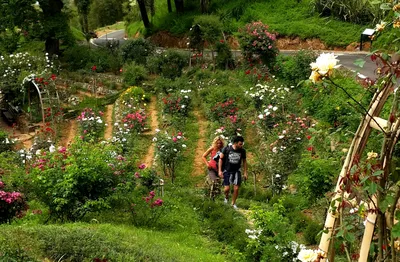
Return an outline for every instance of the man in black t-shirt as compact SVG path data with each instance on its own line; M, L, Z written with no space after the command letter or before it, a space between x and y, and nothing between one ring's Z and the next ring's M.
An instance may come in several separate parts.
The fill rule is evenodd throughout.
M220 155L218 170L219 168L219 175L223 180L225 198L224 202L228 203L229 194L230 188L232 184L234 189L231 203L233 208L237 209L236 202L238 195L242 179L240 168L243 162L243 171L244 179L247 180L247 172L246 151L243 147L244 141L243 137L238 136L233 139L233 144L224 148Z

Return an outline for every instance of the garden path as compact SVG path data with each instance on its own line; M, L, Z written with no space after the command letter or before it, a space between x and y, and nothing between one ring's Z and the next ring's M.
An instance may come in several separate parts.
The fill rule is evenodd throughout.
M78 124L75 118L67 121L65 125L67 127L62 130L65 130L65 134L62 135L62 137L59 142L60 146L65 146L65 147L72 143L77 133L78 125Z
M204 176L204 164L201 157L206 150L206 145L205 141L206 141L205 135L207 127L207 121L203 114L197 109L194 109L194 114L197 120L197 122L199 126L199 132L198 130L199 137L197 142L196 149L194 155L196 156L194 160L194 164L192 172L192 177L199 176Z
M156 134L156 130L159 126L156 105L157 104L155 96L152 96L149 105L148 111L150 115L150 131L148 134L153 136ZM144 159L143 162L147 167L151 167L153 165L154 159L155 149L155 145L153 142L152 145L149 147Z
M104 117L104 119L106 126L104 134L104 139L107 140L112 138L113 125L113 121L112 117L113 113L114 104L109 104L111 105L107 105L106 110Z

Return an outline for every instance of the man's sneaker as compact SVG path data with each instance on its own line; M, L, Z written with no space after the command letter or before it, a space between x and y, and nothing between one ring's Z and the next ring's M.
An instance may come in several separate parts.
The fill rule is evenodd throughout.
M232 206L234 209L238 209L239 208L235 205L237 204L233 204Z
M227 204L228 203L228 199L226 197L224 200L224 204Z

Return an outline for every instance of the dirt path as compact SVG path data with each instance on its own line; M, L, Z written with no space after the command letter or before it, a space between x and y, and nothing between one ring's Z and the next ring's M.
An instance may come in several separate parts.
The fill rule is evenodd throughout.
M207 122L206 118L202 115L200 111L196 110L195 109L194 114L196 116L197 122L199 125L199 137L194 155L196 156L194 160L194 164L192 173L192 177L199 176L204 176L204 162L203 162L201 157L206 150L206 140L205 135L207 127Z
M149 104L148 110L150 118L150 130L147 134L151 135L155 135L156 131L155 131L158 127L159 125L157 115L157 111L156 107L157 103L156 98L157 97L153 96ZM151 167L153 165L154 159L155 150L155 146L153 143L148 149L148 150L143 161L143 162L147 167Z
M104 115L104 120L106 125L107 123L104 134L104 139L107 140L112 138L113 124L112 118L114 105L112 103L111 105L107 105L105 114Z
M65 147L72 143L77 133L78 129L78 124L76 120L77 119L69 119L65 125L66 128L63 130L65 130L65 134L62 135L62 137L59 142L60 146L65 146Z

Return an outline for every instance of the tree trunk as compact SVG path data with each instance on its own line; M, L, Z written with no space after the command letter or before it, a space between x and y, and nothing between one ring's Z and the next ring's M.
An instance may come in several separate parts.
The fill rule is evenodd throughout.
M63 0L51 0L47 1L41 1L40 4L41 7L43 12L43 16L48 17L56 18L61 16L62 14L62 9L64 5L62 1ZM59 40L60 39L56 38L56 33L54 29L49 31L45 41L45 49L51 59L54 55L59 55L60 51L60 47Z
M172 7L171 0L167 0L168 12L171 13L172 11Z
M184 4L183 0L174 0L177 13L183 13L184 11Z
M200 5L201 13L205 14L206 12L207 14L208 10L209 0L200 0Z
M144 0L137 0L137 2L139 6L140 11L143 23L145 28L150 28L150 24Z

